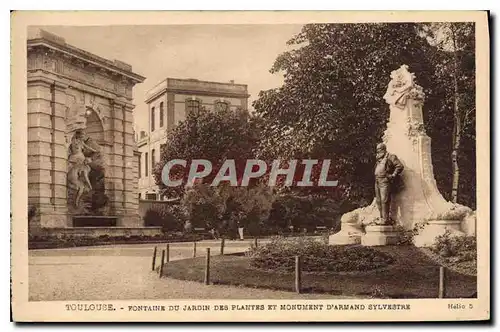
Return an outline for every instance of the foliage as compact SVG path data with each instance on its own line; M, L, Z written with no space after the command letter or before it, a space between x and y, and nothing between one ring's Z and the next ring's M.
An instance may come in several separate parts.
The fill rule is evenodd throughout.
M222 234L226 234L235 233L237 226L246 227L260 223L267 219L274 199L274 196L270 188L264 185L257 185L246 187L234 187L224 182L218 186L212 186L202 183L197 183L187 190L181 201L189 216L189 220L194 224L198 221L202 221L205 227L216 230Z
M337 272L350 271L363 271L386 267L392 262L392 258L387 255L368 247L358 246L330 246L318 241L307 238L287 239L279 237L274 237L271 242L262 246L256 248L252 247L248 253L251 266L258 268L282 271L294 271L295 256L300 256L302 259L302 270L311 272L326 271L333 271Z
M29 249L40 249L63 248L67 248L85 246L92 246L116 244L149 243L155 243L197 241L211 238L206 234L186 234L182 232L169 232L159 235L150 236L146 235L132 235L114 236L110 235L94 236L83 236L61 235L46 234L42 235L29 235L28 242Z
M161 148L160 160L155 166L153 172L156 183L163 192L164 196L175 197L183 196L184 190L184 185L176 187L166 187L162 180L162 170L167 162L176 159L182 159L187 160L187 167L175 166L170 170L170 180L182 179L185 185L191 162L194 159L206 159L212 163L212 173L204 179L208 183L214 178L222 164L228 159L233 159L240 174L245 168L240 166L248 159L253 159L255 149L259 135L255 120L248 112L239 110L221 109L213 111L202 109L197 113L187 113L185 121L180 122L168 135L166 145Z
M317 226L324 226L328 228L334 228L339 221L341 214L338 204L335 200L323 197L311 196L282 195L278 197L273 204L267 224L270 228L275 229L278 233L288 230L292 226L294 230L306 228L309 232L315 230Z
M449 259L453 257L452 261L456 263L457 262L472 261L476 261L477 257L477 244L475 236L453 236L448 229L444 234L437 236L434 244L432 248L433 251L443 257Z
M426 128L433 141L434 168L437 175L438 185L442 192L450 192L450 158L451 124L449 82L443 75L447 71L442 62L447 53L428 43L421 24L407 23L378 23L374 24L315 24L305 25L300 33L288 42L293 49L283 53L277 58L270 72L283 72L285 82L282 87L261 92L254 104L256 115L260 117L259 127L262 133L258 153L262 159L282 158L286 159L299 158L332 159L332 175L340 181L337 189L330 189L329 195L340 201L347 199L355 204L372 199L374 148L380 140L390 111L382 97L386 90L390 73L404 63L416 74L419 85L423 86L426 97L424 113ZM475 157L472 134L466 134L463 140L464 152L460 161L466 174L473 174L475 169L469 160L463 158ZM475 206L475 191L461 185L462 191L460 198L466 205ZM301 192L308 191L325 192L325 188L298 188ZM463 88L474 99L474 84ZM474 117L473 111L469 116Z
M438 175L442 177L446 184L444 193L447 198L456 203L458 201L474 208L476 203L474 195L475 191L475 161L475 120L476 116L475 99L475 23L466 22L435 22L421 25L421 31L428 41L439 50L436 60L436 86L438 86L443 97L443 103L429 117L431 131L430 133L434 140L443 140L449 144L438 144L433 150L435 156L452 167L443 168L443 173ZM438 176L438 183L442 182Z
M160 226L164 232L173 231L182 231L186 222L187 218L183 209L181 206L176 204L170 205L158 203L159 204L153 204L152 207L147 210L144 216L144 222L145 226Z
M298 48L284 53L278 57L271 71L284 73L285 83L281 88L262 92L254 105L257 114L263 118L263 138L261 142L261 153L272 157L330 159L334 161L333 173L339 180L341 193L355 201L372 195L372 172L367 172L374 162L374 148L379 141L388 116L388 108L382 97L386 90L390 72L403 63L409 65L425 87L432 76L432 68L427 59L432 46L416 34L416 26L412 24L401 24L396 28L388 24L316 24L304 26L303 31L288 42Z
M421 221L423 222L419 222L415 223L413 228L409 230L400 225L396 225L395 228L396 232L400 233L399 239L397 244L400 245L413 245L415 236L419 235L420 233L428 223L427 221Z

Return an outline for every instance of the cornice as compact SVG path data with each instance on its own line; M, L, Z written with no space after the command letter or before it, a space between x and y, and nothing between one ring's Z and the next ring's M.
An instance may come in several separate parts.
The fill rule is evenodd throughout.
M44 38L37 38L35 39L31 39L27 41L28 53L38 49L46 49L50 52L59 53L64 58L69 59L82 66L82 67L89 66L94 67L96 71L108 72L111 76L121 76L123 80L128 80L135 84L142 83L146 78L131 71L131 66L122 62L115 60L114 62L75 47L64 43L54 41Z
M160 90L146 99L144 103L149 103L166 93L182 94L186 95L207 96L215 97L232 98L248 98L251 96L248 94L235 93L225 92L212 92L204 90L190 90L184 89L167 88Z

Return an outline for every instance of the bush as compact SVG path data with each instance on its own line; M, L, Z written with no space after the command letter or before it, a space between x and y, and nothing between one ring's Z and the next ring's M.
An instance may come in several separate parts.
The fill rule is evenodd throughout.
M292 225L295 231L305 229L309 232L314 231L319 226L324 226L328 228L335 228L341 216L336 202L330 199L311 196L304 196L304 197L289 195L285 195L276 199L271 210L268 222L269 227L275 229L276 233L287 232Z
M148 235L119 235L79 236L60 234L30 235L28 239L28 249L66 248L84 246L120 244L135 243L149 243L168 242L170 243L192 241L198 241L211 238L206 234L186 234L182 232L171 232L160 235L158 234L152 236Z
M234 187L224 184L215 187L202 183L197 183L187 191L181 201L182 206L188 212L190 224L197 225L210 229L214 229L223 236L236 237L237 227L244 227L254 235L260 234L260 228L263 221L267 219L270 211L274 196L271 190L266 186L258 185L250 187Z
M477 244L475 236L453 236L450 231L447 230L443 235L437 236L434 244L432 248L433 251L443 257L449 259L453 258L453 261L457 262L474 261L477 259Z
M256 248L252 247L248 253L251 266L262 269L289 272L294 270L295 255L302 257L302 270L309 272L331 271L336 272L359 271L371 270L388 266L393 260L390 256L370 248L356 245L352 246L330 246L324 243L307 238L287 239L280 237L273 237L271 242L262 246Z
M154 203L151 208L147 210L144 216L144 222L145 226L151 226L162 227L163 232L178 231L183 231L187 218L182 207L176 204L175 205L162 203Z
M417 222L412 229L409 230L400 225L395 225L395 230L400 234L397 245L413 245L414 243L414 239L428 224L427 220L423 222Z

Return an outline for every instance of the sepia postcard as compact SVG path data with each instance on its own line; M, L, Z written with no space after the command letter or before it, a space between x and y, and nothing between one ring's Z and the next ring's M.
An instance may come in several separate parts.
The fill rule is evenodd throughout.
M11 265L12 319L17 322L364 322L490 321L490 66L489 13L485 11L229 11L211 12L15 11L11 13L12 229Z

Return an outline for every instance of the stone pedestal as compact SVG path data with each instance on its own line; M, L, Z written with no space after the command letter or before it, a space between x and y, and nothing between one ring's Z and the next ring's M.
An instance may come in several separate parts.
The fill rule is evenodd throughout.
M395 226L385 225L370 225L365 227L365 233L361 238L361 244L365 246L375 246L394 245L398 243L400 237L400 233L396 231Z
M424 228L416 235L414 236L413 241L415 246L422 247L432 246L434 243L436 237L442 235L447 231L449 231L451 236L459 236L464 235L461 225L461 221L457 220L435 220L431 221L428 221Z

